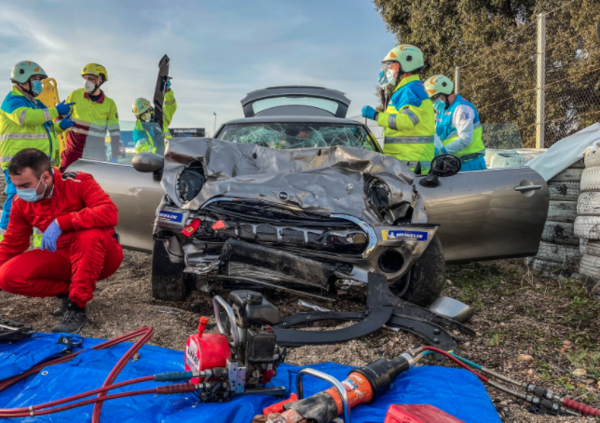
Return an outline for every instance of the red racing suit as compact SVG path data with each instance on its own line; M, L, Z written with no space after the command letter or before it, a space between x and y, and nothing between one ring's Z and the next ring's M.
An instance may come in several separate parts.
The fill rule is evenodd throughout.
M86 303L92 299L97 282L114 274L122 262L123 253L114 229L118 220L118 211L116 206L91 175L80 172L68 172L61 174L58 169L54 169L54 184L51 197L35 202L27 202L16 197L11 212L11 219L3 240L0 244L0 288L5 291L21 295L42 297L69 294L70 299L81 307L85 307ZM63 232L58 239L56 252L34 250L25 252L28 248L33 227L37 227L44 233L55 218Z

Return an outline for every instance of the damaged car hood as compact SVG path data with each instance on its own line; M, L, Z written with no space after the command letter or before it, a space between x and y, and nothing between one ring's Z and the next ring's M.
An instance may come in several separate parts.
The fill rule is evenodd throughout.
M171 199L182 209L198 210L209 200L219 197L264 201L285 207L300 208L306 211L323 214L344 214L353 216L371 224L384 222L390 225L411 206L413 210L412 222L425 222L425 218L421 200L413 188L414 173L395 158L366 150L342 146L323 148L312 148L277 150L252 144L244 144L205 138L174 138L169 141L161 184ZM178 191L178 185L182 172L195 163L201 163L206 180L199 193L190 201L184 202Z

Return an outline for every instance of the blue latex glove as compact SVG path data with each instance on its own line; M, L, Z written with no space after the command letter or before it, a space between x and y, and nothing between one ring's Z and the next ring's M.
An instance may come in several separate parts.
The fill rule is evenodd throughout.
M75 122L71 120L70 119L70 114L67 115L67 116L60 121L59 125L61 129L65 130L75 125Z
M166 91L169 91L171 88L171 80L167 80L165 87L166 87Z
M362 116L369 119L375 120L376 118L377 112L375 109L370 106L364 106L362 109Z
M55 252L57 248L56 244L58 239L62 232L61 228L58 225L54 220L46 230L43 235L41 249L43 251L47 250L53 252Z
M59 115L66 115L70 113L70 108L71 106L76 104L75 102L71 103L65 104L65 100L58 105L56 107L57 112L58 110Z

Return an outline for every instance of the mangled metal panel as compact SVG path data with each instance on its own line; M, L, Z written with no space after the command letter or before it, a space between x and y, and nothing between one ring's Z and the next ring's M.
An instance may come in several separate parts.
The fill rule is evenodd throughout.
M333 213L351 215L371 224L391 223L410 206L415 209L414 215L420 223L425 220L425 216L420 197L413 189L414 173L395 158L362 149L340 146L325 148L313 148L278 150L247 144L240 144L208 138L175 138L170 140L166 154L164 172L161 184L171 199L182 209L198 210L209 200L218 197L225 197L264 201L276 204L282 207L301 209L305 211L329 215ZM186 204L177 196L178 178L187 167L194 162L202 163L206 181L198 195Z

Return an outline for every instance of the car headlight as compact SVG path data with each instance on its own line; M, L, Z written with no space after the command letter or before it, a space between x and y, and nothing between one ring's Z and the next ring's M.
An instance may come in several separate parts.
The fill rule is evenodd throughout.
M199 193L204 185L205 179L203 167L200 163L196 162L186 168L179 176L177 184L177 190L179 198L183 203L188 202L195 198Z

